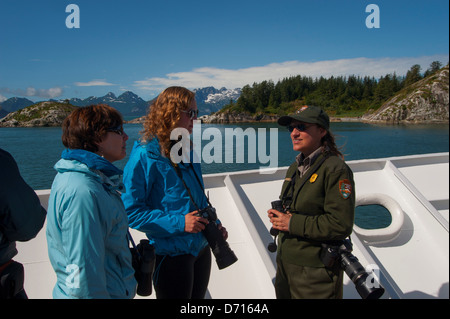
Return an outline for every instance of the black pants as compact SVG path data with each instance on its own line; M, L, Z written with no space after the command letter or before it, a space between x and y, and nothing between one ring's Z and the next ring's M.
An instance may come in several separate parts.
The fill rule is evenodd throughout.
M206 293L209 281L211 268L211 253L208 245L201 251L197 257L189 254L176 256L175 257L156 255L155 270L153 280L157 299L203 299Z

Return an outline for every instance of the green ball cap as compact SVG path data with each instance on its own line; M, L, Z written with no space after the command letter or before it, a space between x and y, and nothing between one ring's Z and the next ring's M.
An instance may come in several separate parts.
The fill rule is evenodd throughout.
M280 117L278 120L278 124L282 126L289 126L292 120L296 120L307 123L317 124L328 130L330 122L329 117L321 108L314 106L302 106L296 113Z

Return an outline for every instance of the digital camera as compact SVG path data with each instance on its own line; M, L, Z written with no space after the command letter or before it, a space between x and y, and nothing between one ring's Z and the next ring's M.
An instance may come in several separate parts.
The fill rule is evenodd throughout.
M219 269L225 268L235 263L238 259L223 236L216 223L217 219L216 208L209 206L197 212L196 216L202 217L208 220L210 222L205 225L203 232L214 255Z
M383 294L385 290L378 282L373 282L371 280L367 280L369 275L359 261L357 257L352 254L352 245L351 240L347 239L342 241L338 241L333 243L323 243L320 257L322 261L327 268L332 268L337 266L344 270L345 272L354 284L357 291L362 298L363 299L379 299Z

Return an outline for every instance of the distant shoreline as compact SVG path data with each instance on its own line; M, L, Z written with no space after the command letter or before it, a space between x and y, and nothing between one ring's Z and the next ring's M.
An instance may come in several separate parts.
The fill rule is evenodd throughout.
M335 123L340 123L353 122L377 124L396 125L403 124L409 125L432 124L449 124L449 120L438 120L416 121L401 121L398 123L394 123L389 121L375 120L368 120L363 118L359 116L351 117L348 116L344 117L330 117L330 122ZM260 120L262 121L255 120L235 121L223 122L219 123L217 122L213 122L203 121L202 117L199 117L199 120L206 124L229 124L260 123L276 123L277 119L269 120ZM129 124L141 124L144 122L145 116L126 121L123 122Z
M360 117L330 117L330 122L366 122Z
M229 124L250 123L276 123L277 119L267 120L263 120L259 121L257 120L249 121L251 120L239 121L232 121L225 123L219 123L203 121L202 117L205 117L205 114L204 116L197 118L203 122L201 123L216 124ZM364 120L360 117L330 117L330 122L364 122ZM124 121L124 123L131 124L141 124L145 121L145 116L133 119ZM207 114L206 117L208 117Z

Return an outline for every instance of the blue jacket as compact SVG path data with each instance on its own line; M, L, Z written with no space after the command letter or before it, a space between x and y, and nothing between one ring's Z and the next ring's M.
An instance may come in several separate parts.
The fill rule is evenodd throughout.
M185 232L185 215L197 209L192 202L186 189L169 160L161 155L159 143L156 138L146 143L135 142L134 146L124 170L124 182L126 190L122 197L129 220L130 227L145 232L150 241L155 247L156 254L173 256L185 254L191 254L195 256L208 244L202 232L193 234ZM179 165L184 181L190 189L196 203L200 209L207 207L207 201L203 189L203 182L200 164L194 162L193 165L180 163ZM194 168L200 180L202 188L195 176L192 167Z
M93 153L82 150L65 150L62 155L62 159L56 163L55 168L58 173L53 181L48 208L47 237L49 257L57 276L57 280L53 293L53 298L134 298L136 286L127 236L128 220L118 191L124 188L121 179L122 171L103 158Z

